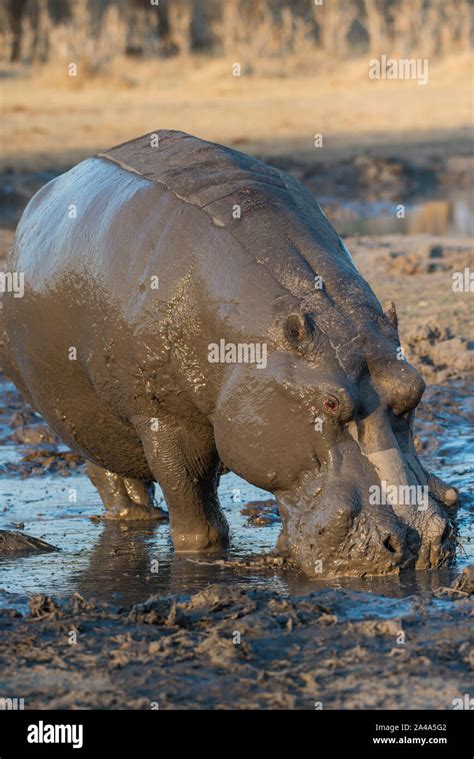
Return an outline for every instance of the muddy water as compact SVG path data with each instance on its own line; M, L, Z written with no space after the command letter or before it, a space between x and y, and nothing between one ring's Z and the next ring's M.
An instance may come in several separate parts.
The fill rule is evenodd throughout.
M409 202L405 204L404 218L397 218L397 203L385 201L364 202L360 200L342 201L329 198L319 200L328 217L341 235L420 234L429 234L449 237L470 236L474 235L474 197L471 193L453 191L443 198L416 196Z
M418 431L424 449L424 459L435 472L459 487L464 494L459 520L463 551L454 567L435 571L402 573L399 577L352 579L329 581L309 580L296 570L234 566L251 555L270 551L275 546L280 526L272 508L265 510L260 526L254 525L244 507L248 501L267 500L272 496L231 474L222 477L219 496L231 528L232 544L225 556L177 556L173 554L167 524L162 523L149 527L105 522L98 517L103 513L99 496L85 475L81 463L76 469L64 468L52 473L38 465L34 473L25 477L22 462L25 451L32 448L13 441L8 421L10 412L23 406L12 383L3 382L0 393L7 402L2 408L0 463L0 529L20 529L57 547L59 552L0 559L0 604L25 609L30 594L43 593L61 599L76 591L88 598L120 604L140 603L153 594L186 593L199 590L212 583L243 584L285 594L306 593L327 587L338 587L368 592L377 596L378 612L383 616L404 614L407 596L448 585L464 566L474 561L474 534L472 520L474 505L474 432L472 427L473 405L466 383L458 382L428 389L427 401L421 409ZM353 608L350 616L357 616L358 610ZM367 612L367 600L362 605Z

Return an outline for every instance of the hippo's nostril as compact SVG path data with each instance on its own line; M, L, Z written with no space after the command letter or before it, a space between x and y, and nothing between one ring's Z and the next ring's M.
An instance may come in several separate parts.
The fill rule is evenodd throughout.
M388 535L383 542L383 545L385 549L394 554L398 552L398 549L393 540L392 536Z
M394 560L399 561L404 557L406 548L406 542L405 537L398 534L389 533L384 539L382 544L384 549L391 555Z

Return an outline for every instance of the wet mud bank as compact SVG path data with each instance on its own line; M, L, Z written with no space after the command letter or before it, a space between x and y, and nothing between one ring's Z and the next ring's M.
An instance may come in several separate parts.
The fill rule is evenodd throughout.
M239 586L210 585L197 593L150 598L146 603L118 608L85 601L78 593L60 606L46 596L33 596L27 616L4 608L0 617L1 693L7 695L21 693L27 709L101 708L106 709L253 709L452 709L458 698L469 691L473 652L469 640L472 606L467 591L451 591L448 595L428 593L407 597L402 605L382 596L348 590L326 589L299 596L282 596L279 591L261 590L243 583Z

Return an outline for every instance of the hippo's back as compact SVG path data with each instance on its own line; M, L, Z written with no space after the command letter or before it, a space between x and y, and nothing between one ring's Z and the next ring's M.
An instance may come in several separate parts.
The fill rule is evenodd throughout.
M268 199L274 193L285 193L287 203L295 191L304 192L304 188L291 180L289 176L251 156L221 145L205 141L182 132L161 130L140 137L110 149L98 156L115 162L125 169L160 184L185 202L199 207L215 217L216 224L226 226L232 223L232 214L225 214L225 218L219 217L218 201L231 196L238 197L250 207L257 194Z

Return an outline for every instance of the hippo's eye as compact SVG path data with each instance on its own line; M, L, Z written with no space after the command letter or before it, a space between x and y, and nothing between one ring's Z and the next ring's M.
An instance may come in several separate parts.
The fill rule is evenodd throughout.
M323 402L325 408L329 413L333 413L337 409L338 403L336 399L332 397L326 397Z

